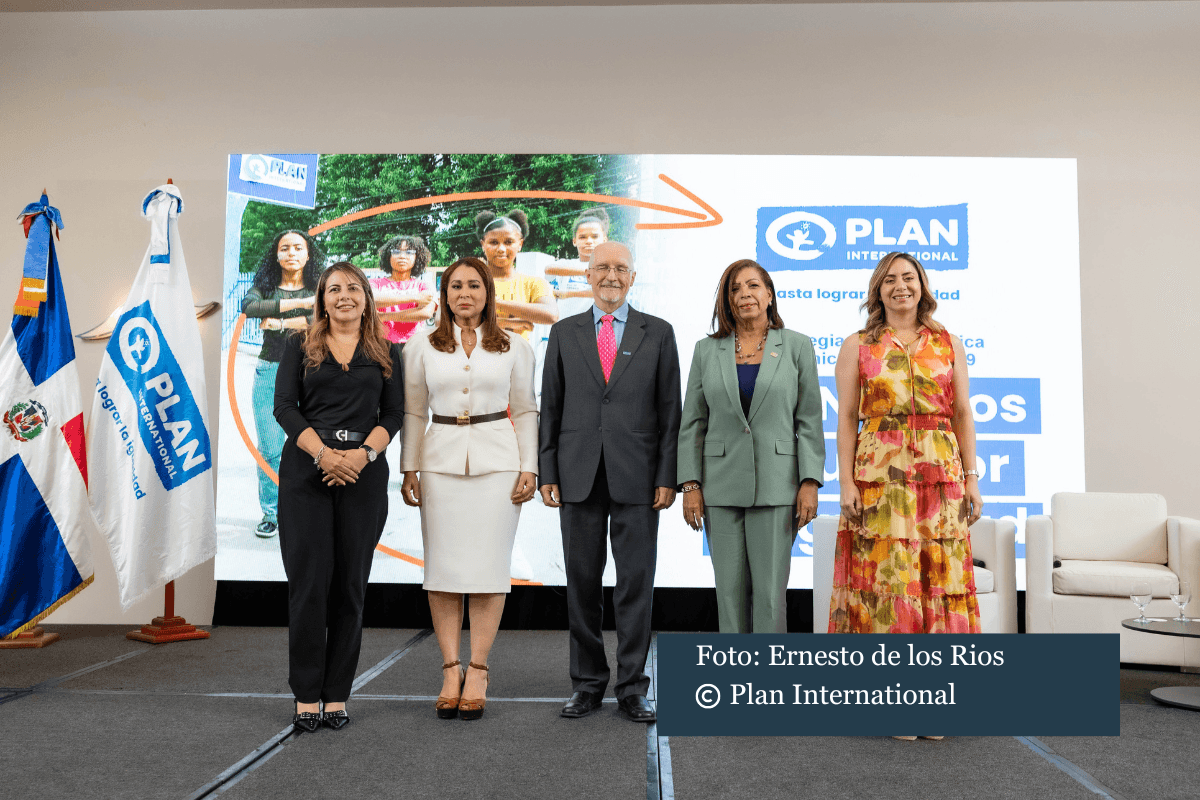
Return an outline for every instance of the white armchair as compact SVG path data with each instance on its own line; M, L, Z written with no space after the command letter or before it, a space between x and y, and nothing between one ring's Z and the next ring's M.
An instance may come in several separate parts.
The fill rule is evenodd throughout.
M1011 521L982 518L971 527L972 557L984 561L985 567L975 567L976 590L982 631L986 633L1017 633L1017 602L1015 548L1015 526ZM814 590L813 621L814 632L823 633L827 631L832 590L834 554L838 517L822 516L813 521L813 570Z
M1146 611L1148 616L1175 617L1179 610L1168 598L1181 579L1190 582L1195 593L1200 574L1200 520L1168 516L1165 498L1155 494L1111 493L1057 493L1051 499L1051 515L1030 516L1026 521L1026 631L1032 633L1120 633L1120 661L1196 668L1200 663L1197 640L1125 630L1119 621L1138 615L1129 597L1135 581L1149 581L1154 598Z

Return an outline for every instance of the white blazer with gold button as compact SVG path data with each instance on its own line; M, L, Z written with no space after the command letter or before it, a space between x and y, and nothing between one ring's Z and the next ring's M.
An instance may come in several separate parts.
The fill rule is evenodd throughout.
M401 470L465 475L475 475L505 471L538 473L538 414L533 384L534 354L527 340L508 331L509 351L495 354L482 348L483 327L476 329L478 343L468 359L462 346L460 327L451 325L457 346L452 354L434 350L425 331L415 335L404 345L405 409L401 462ZM465 413L475 417L509 409L512 418L469 425L429 423L429 414L456 417Z

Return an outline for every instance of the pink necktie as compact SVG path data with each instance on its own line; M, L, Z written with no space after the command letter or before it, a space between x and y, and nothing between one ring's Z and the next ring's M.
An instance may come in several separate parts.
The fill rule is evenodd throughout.
M602 325L597 341L599 354L606 384L609 380L616 355L616 343L613 325L613 315L605 315L601 317Z

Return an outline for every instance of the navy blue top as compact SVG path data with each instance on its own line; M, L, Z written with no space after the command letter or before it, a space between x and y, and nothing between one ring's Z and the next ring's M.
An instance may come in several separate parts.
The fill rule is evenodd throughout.
M760 364L736 364L741 403L744 414L748 415L753 395Z

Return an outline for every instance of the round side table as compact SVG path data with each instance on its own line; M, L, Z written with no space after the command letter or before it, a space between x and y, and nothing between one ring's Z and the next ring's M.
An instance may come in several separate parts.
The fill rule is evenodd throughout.
M1181 621L1171 618L1148 618L1146 623L1140 623L1136 617L1121 621L1122 627L1132 630L1155 634L1193 638L1200 638L1200 619L1188 619ZM1166 705L1200 711L1200 687L1162 687L1151 691L1151 696L1157 701Z

